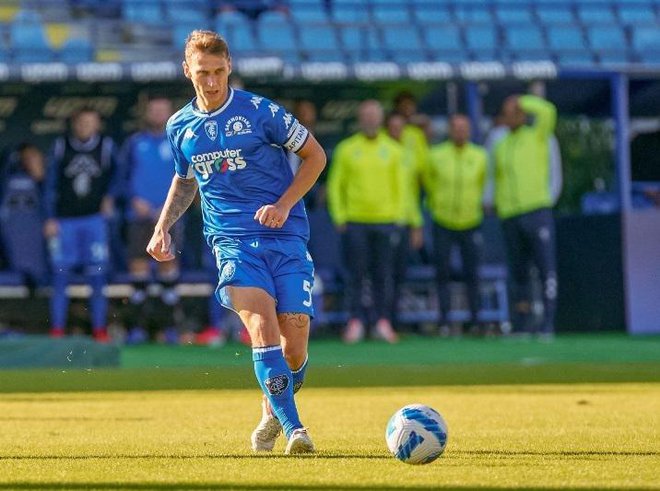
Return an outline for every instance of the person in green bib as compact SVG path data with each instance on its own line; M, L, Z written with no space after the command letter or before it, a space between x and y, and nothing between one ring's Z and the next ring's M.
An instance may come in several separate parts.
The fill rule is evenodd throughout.
M365 285L370 282L376 323L374 335L391 343L398 342L398 336L392 325L392 311L394 284L394 252L401 239L400 229L405 220L404 190L405 186L405 172L401 164L403 147L381 130L384 119L383 108L378 101L368 100L361 103L358 109L359 132L341 141L335 149L329 171L327 187L329 212L332 220L342 237L348 281L347 295L350 318L343 333L343 340L348 343L356 343L365 337L365 326L371 319L362 302Z
M554 333L557 290L555 243L555 229L552 208L554 201L552 188L549 144L554 131L557 117L555 105L535 95L513 95L505 99L502 108L503 123L511 130L494 147L494 185L495 207L502 224L509 265L512 305L511 315L514 332L527 333L533 329L532 323L530 263L538 269L542 284L544 310L542 323L539 330L540 336L551 337ZM527 124L528 116L533 116L533 124Z
M471 325L477 326L480 306L479 277L478 273L481 246L483 241L480 229L483 218L483 209L482 202L487 176L487 154L484 148L470 142L471 125L469 120L464 114L454 114L449 121L449 140L440 144L432 146L424 173L424 187L427 197L426 203L433 221L433 254L436 272L441 330L447 329L446 325L449 321L450 299L449 283L451 270L450 259L452 246L457 245L461 254L463 274L466 286Z

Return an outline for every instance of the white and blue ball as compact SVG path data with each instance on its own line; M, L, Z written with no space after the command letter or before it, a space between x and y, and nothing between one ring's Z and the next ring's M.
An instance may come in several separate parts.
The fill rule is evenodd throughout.
M419 404L411 404L400 409L390 418L386 430L386 442L391 453L398 459L407 464L427 464L437 459L445 450L448 435L447 426L442 416L435 410L425 405Z

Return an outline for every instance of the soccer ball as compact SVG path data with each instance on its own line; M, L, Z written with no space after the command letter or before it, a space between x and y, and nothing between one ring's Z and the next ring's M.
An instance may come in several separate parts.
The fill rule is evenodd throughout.
M386 430L386 442L391 453L402 462L416 465L429 463L437 459L445 449L447 441L447 426L442 416L435 410L425 405L419 404L411 404L400 409L390 418Z

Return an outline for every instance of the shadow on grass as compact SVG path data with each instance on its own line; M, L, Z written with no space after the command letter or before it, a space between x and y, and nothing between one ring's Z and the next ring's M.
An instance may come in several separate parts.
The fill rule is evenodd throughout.
M606 451L608 450L600 451L595 450L583 451L518 451L496 450L476 450L472 451L460 451L452 452L452 455L461 456L465 455L470 456L483 456L487 455L491 456L514 457L537 456L577 457L604 456L602 457L612 456L635 457L660 456L660 451Z

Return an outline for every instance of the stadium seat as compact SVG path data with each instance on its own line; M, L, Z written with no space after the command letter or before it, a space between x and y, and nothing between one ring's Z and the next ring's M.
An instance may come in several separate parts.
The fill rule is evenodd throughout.
M422 34L429 48L436 51L458 52L463 50L463 44L461 40L460 31L458 27L454 26L441 27L439 26L427 26L423 29Z
M402 49L397 50L392 50L392 60L398 63L402 63L423 62L429 61L428 57L425 50L417 49L419 50Z
M369 51L381 51L381 43L379 42L378 33L373 27L367 26L363 27L344 27L340 29L340 37L343 45L346 50L356 52L364 50Z
M578 17L582 22L586 26L597 24L613 24L617 22L613 11L609 3L603 4L579 4L577 7Z
M553 26L547 29L547 32L549 47L556 50L565 51L585 50L586 48L582 33L580 29L576 27L559 27Z
M68 63L77 63L90 62L94 60L94 47L89 39L80 37L75 37L67 40L60 49L59 54L59 60Z
M320 24L329 22L328 12L325 6L321 0L291 0L290 5L291 18L296 21L299 25L304 24Z
M421 25L432 24L447 24L454 21L448 6L443 4L433 2L429 2L426 0L417 0L417 3L413 4L413 15L416 22Z
M122 9L122 15L125 20L133 23L153 25L159 25L164 23L164 17L160 2L137 0L123 0Z
M652 6L650 5L633 5L621 4L618 8L618 12L619 18L624 25L628 25L635 26L653 24L656 22L656 16Z
M475 51L486 50L494 51L498 47L496 27L488 26L467 26L465 30L465 36L467 47Z
M476 2L465 1L463 2L458 2L455 6L455 10L454 10L457 20L464 24L493 24L493 19L487 2L482 3Z
M339 45L334 27L331 24L326 26L319 26L311 28L300 27L300 45L303 50L334 50L339 49Z
M16 16L10 27L10 40L13 51L14 59L19 62L41 62L52 61L54 57L54 53L47 41L44 28L41 22L40 16L36 12L26 11L21 11Z
M289 61L293 61L298 57L292 54L298 52L298 44L296 41L293 26L286 15L280 12L273 11L264 13L257 19L257 25L258 35L262 48L268 50L275 52L280 56Z
M206 0L163 0L166 17L171 22L187 24L192 24L196 23L203 24L207 24L209 16L209 7Z
M571 7L567 5L539 5L536 10L537 16L541 23L545 25L568 25L574 22L575 19Z
M408 7L408 2L402 2L399 0L371 0L372 17L375 22L382 24L408 24L411 20L411 16Z
M598 53L598 60L600 64L605 65L619 65L627 63L631 61L627 50L614 50L610 51L605 51Z
M370 20L367 2L356 2L353 0L332 0L332 19L338 24L342 25L346 24L365 23Z
M546 50L546 44L541 31L538 27L532 26L527 26L523 27L510 27L504 31L506 41L506 45L510 51L519 53L532 51L537 52Z
M640 53L648 53L652 51L660 51L660 30L656 27L644 27L633 30L632 34L632 43L634 48Z
M253 52L259 50L259 45L253 24L240 12L230 11L220 13L216 18L215 25L215 29L226 38L232 51L241 52Z
M588 66L594 64L594 59L593 55L590 51L586 50L578 50L578 51L558 53L557 61L560 65L575 66Z
M597 52L612 51L625 51L627 48L627 41L623 30L617 26L601 26L597 27L592 27L587 30L587 35L591 48Z
M405 26L399 26L387 27L382 29L382 34L385 48L391 50L421 51L424 47L420 37L418 28L410 25Z
M517 25L528 25L533 23L533 17L530 5L510 6L496 6L496 19L502 26Z

